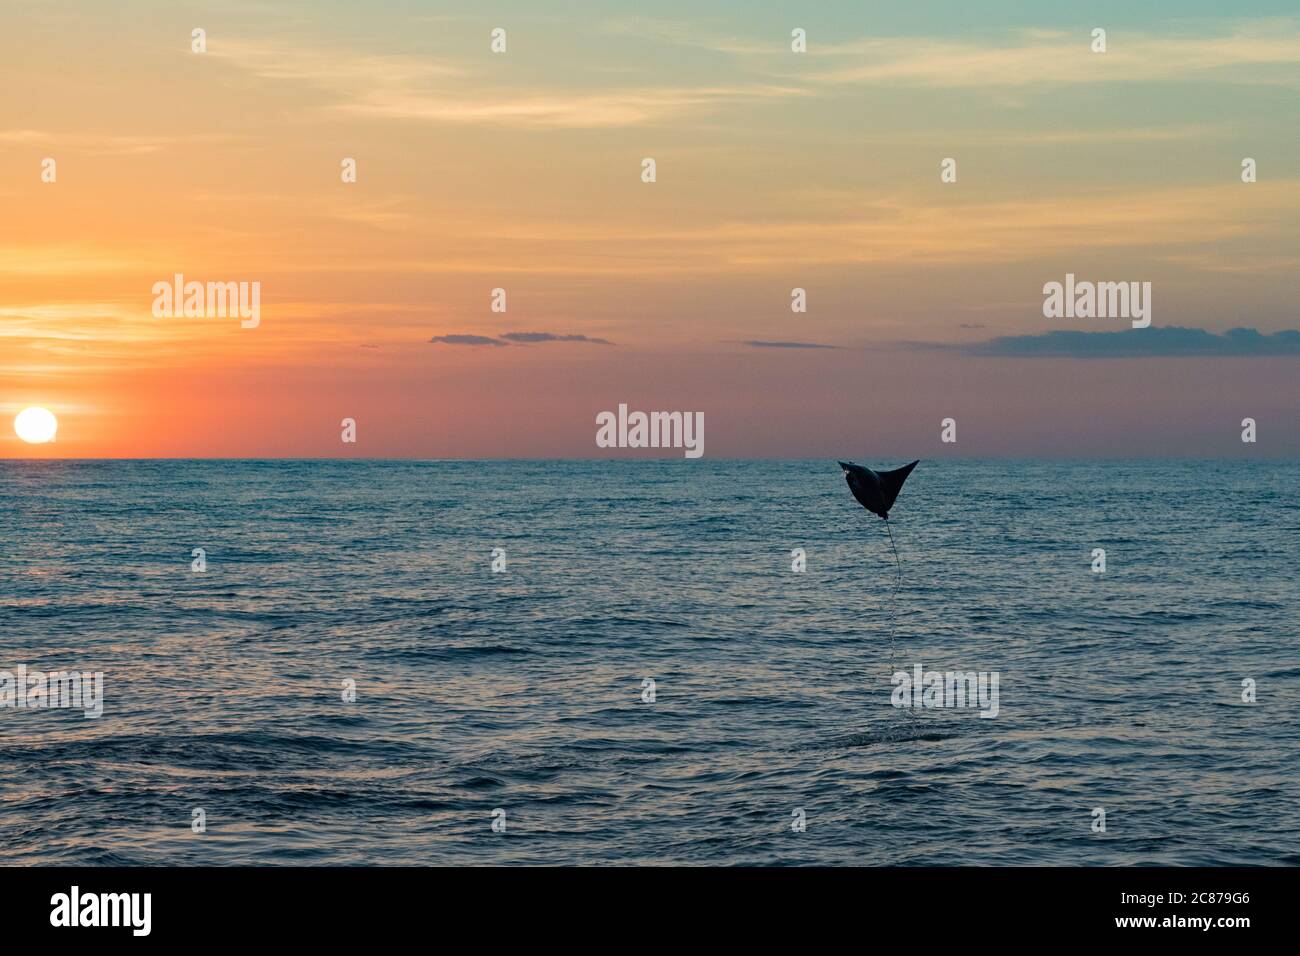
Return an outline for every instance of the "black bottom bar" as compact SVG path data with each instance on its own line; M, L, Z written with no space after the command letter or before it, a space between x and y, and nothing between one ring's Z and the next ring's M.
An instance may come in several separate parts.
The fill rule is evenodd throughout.
M1291 869L470 869L285 868L251 869L76 868L0 869L0 904L8 941L34 936L108 940L222 943L255 940L326 943L396 941L413 932L485 931L526 940L530 934L562 930L567 939L597 937L618 925L643 943L683 942L687 926L699 926L701 934L763 938L770 930L819 937L831 930L852 932L856 937L948 940L1041 940L1045 930L1064 940L1129 937L1148 942L1199 937L1230 946L1258 930L1280 931L1286 923L1281 912L1294 895L1297 874ZM117 926L70 925L117 921Z

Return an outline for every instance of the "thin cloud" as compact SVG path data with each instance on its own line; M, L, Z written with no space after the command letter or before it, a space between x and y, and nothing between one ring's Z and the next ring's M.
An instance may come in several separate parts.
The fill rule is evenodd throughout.
M28 129L0 130L0 143L9 143L22 145L34 144L93 155L142 155L155 153L174 146L207 143L235 142L237 137L217 134L177 136L165 135L104 135L60 134L48 131Z
M851 60L852 64L809 75L810 82L832 85L884 84L936 88L1049 88L1062 85L1085 85L1120 82L1157 82L1202 78L1231 83L1273 83L1296 87L1296 76L1279 74L1275 66L1300 63L1300 30L1293 19L1248 21L1221 35L1152 35L1114 31L1108 37L1108 51L1102 55L1090 52L1091 31L1023 31L1009 42L979 42L932 37L869 38L817 49L819 56Z
M1221 334L1194 328L1153 326L1149 328L1104 332L1057 330L1037 335L1007 336L959 348L963 353L977 356L1077 358L1300 356L1300 330L1283 330L1268 335L1253 328L1235 328Z
M520 93L511 89L489 90L482 69L394 54L359 54L343 50L231 39L207 54L263 78L301 83L327 93L330 99L321 108L367 117L452 124L477 124L579 129L624 127L676 119L688 114L711 112L742 101L782 99L807 93L800 87L763 81L731 85L630 87L593 92L556 88Z
M702 32L700 22L693 21L630 16L607 20L597 28L603 33L647 39L733 56L763 56L788 50L789 39L781 35L756 39L733 36L710 35Z
M590 337L580 334L558 334L546 332L513 332L501 335L502 339L520 343L569 342L574 342L604 345L614 344L607 339Z
M761 348L796 349L836 349L837 346L824 344L789 341L772 341L748 340L741 343L747 346Z
M338 104L338 110L365 116L438 123L485 124L582 129L625 127L677 119L692 113L711 112L731 104L748 100L777 99L800 95L806 92L786 85L765 85L695 88L642 88L599 94L558 91L549 94L521 96L505 94L475 99L471 95L441 91L359 90L359 100Z
M708 33L693 23L639 18L605 23L605 32L627 33L734 57L781 80L832 86L887 85L927 88L1053 88L1058 86L1122 82L1157 82L1202 78L1231 83L1269 83L1298 86L1295 74L1282 75L1274 67L1300 63L1300 25L1292 18L1262 18L1240 21L1214 34L1147 34L1125 30L1109 32L1107 53L1091 52L1091 30L1026 29L980 40L934 36L875 36L828 43L814 31L809 37L809 63L792 69L788 36L753 38ZM825 63L825 69L808 68Z
M510 332L496 337L473 334L451 334L432 337L429 341L437 344L504 347L512 343L521 344L552 343L552 342L606 345L614 345L609 340L578 334L561 334L546 332Z
M436 344L475 346L489 346L502 347L508 345L508 343L492 337L472 334L450 334L432 337L429 341Z

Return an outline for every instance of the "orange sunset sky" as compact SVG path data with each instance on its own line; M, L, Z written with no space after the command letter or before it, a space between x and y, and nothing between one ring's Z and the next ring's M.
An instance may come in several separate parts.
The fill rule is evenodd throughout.
M619 405L705 412L708 456L1293 456L1300 453L1300 352L1285 331L1300 328L1300 21L1273 3L1183 4L1177 16L1128 4L891 4L573 3L4 3L0 8L0 457L304 456L427 457L596 456L594 415ZM1065 277L1153 283L1153 328L1133 331L1124 319L1045 319L1042 286ZM261 324L244 330L236 317L154 317L152 287L177 273L197 281L260 282ZM27 405L49 407L61 422L54 444L25 445L8 424ZM1051 344L1062 329L1124 336ZM1242 447L1240 421L1258 420L1259 444ZM958 443L939 443L942 418L958 419ZM357 420L358 443L340 443L340 420ZM807 30L808 53L791 51L791 29ZM939 181L943 158L957 159L957 182ZM1107 29L1107 52L1090 51L1092 28ZM791 312L793 288L807 290L808 312ZM357 182L340 181L343 158L356 158ZM1257 160L1258 182L1242 183L1244 157ZM507 312L490 310L492 289L507 290ZM489 49L495 27L507 30L506 53ZM655 158L657 181L641 181L643 158ZM193 29L205 29L207 52L191 51Z

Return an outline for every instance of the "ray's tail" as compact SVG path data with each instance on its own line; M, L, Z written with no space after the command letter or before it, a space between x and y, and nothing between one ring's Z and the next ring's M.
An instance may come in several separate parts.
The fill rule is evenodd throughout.
M888 517L884 517L884 522L889 538L896 567L896 577L891 602L889 633L890 659L890 679L897 672L896 659L896 646L895 637L897 618L897 601L899 590L901 586L901 564ZM910 707L901 708L907 716L913 720L917 719Z

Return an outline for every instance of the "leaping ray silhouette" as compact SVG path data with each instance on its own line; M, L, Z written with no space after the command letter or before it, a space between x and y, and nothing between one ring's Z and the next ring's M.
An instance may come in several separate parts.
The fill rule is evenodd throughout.
M892 507L905 481L919 460L889 471L878 471L856 464L842 461L838 462L844 473L848 485L856 500L868 510L887 520L889 511Z

